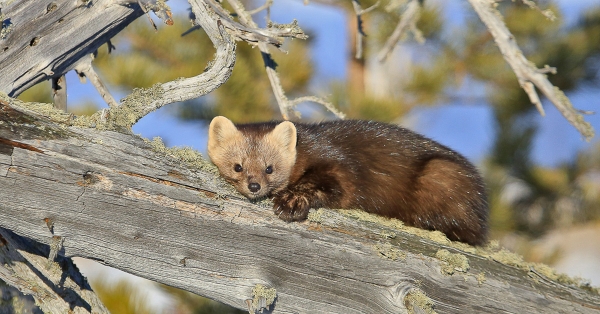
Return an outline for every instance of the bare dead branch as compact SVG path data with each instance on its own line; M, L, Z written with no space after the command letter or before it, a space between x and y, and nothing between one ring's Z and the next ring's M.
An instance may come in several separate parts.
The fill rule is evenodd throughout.
M301 103L306 102L311 102L319 104L326 108L329 111L341 119L345 119L346 115L342 112L336 109L331 102L329 102L319 97L313 96L305 96L301 97L298 97L291 101L293 107L294 107Z
M416 24L420 16L420 12L422 8L422 0L412 0L406 5L406 9L392 34L388 39L378 55L378 60L381 62L385 61L390 54L401 39L403 34L408 30L412 31L414 38L420 43L424 43L425 40L421 32L417 29Z
M552 21L556 20L556 16L552 10L548 9L544 10L540 9L534 1L528 0L521 0L524 4L528 6L532 9L538 10L538 11L548 19Z
M263 42L278 47L283 43L281 38L288 37L302 39L306 39L307 37L297 25L296 23L281 25L277 25L271 26L266 29L262 29L257 26L253 27L249 27L232 20L230 14L224 10L220 4L213 0L207 0L207 2L215 13L221 18L223 24L234 37L240 40L248 42L259 43Z
M366 9L362 9L362 8L358 0L353 0L352 2L354 10L356 15L357 21L357 26L358 30L356 36L356 50L355 59L361 59L363 55L363 38L366 36L364 32L363 26L362 15L367 13L378 7L380 2L378 1L370 7Z
M289 100L286 95L281 84L280 79L271 56L268 45L265 43L259 43L258 46L262 54L265 67L272 89L282 115L283 119L288 120L290 119L290 114L295 106L301 102L309 100L321 104L340 118L344 118L344 115L336 110L333 105L323 100L313 96L302 97L300 101L296 100ZM256 28L257 24L252 19L249 12L245 10L243 4L238 0L228 0L242 23L247 27Z
M141 0L137 0L137 2L142 9L147 15L150 22L155 29L158 29L148 14L151 10L158 17L167 25L173 25L172 14L170 9L165 1Z
M99 77L93 68L92 63L92 57L93 56L89 55L79 60L74 68L80 79L84 81L86 76L87 77L106 103L112 108L118 106L118 104L112 96Z
M187 150L171 150L156 142L151 144L136 136L76 127L67 128L42 116L22 113L21 108L29 105L0 95L0 120L10 122L0 124L0 139L4 140L0 160L0 186L9 188L0 189L0 227L43 244L52 245L56 236L66 239L56 259L77 256L98 260L105 264L142 277L187 290L242 309L246 309L251 298L254 311L261 306L260 294L254 291L259 286L272 290L277 299L271 308L276 313L407 313L407 309L419 313L496 313L500 308L509 313L597 313L600 300L598 290L582 282L558 274L547 266L524 262L522 258L494 245L477 248L449 241L441 233L406 227L399 221L355 211L321 209L312 211L307 222L286 223L273 214L269 206L249 202L234 191L202 157ZM42 266L47 265L48 246L38 258ZM0 260L0 273L4 273L4 265L14 266ZM0 259L4 248L0 238ZM452 262L452 256L459 258L460 263ZM20 278L12 275L12 282Z
M488 0L468 0L471 5L477 13L492 35L504 58L509 64L515 73L520 85L528 95L531 101L542 115L545 115L540 100L534 87L534 85L549 99L569 122L589 141L594 135L594 131L590 124L584 120L583 116L574 109L571 103L564 93L550 82L544 73L556 71L547 66L543 69L539 69L525 57L504 22L501 15L494 6L494 3Z
M66 79L65 75L63 75L58 77L52 78L52 86L54 106L58 109L66 111L67 107L67 86Z
M109 313L74 265L70 258L66 258L51 252L41 246L19 236L5 229L0 228L0 279L17 288L23 293L33 296L38 306L46 313L89 313L100 314ZM49 259L42 256L47 255Z
M14 97L36 84L62 75L73 69L73 65L83 56L94 52L129 24L143 14L137 2L124 5L110 1L103 1L97 5L86 6L89 1L20 1L1 1L3 22L0 40L2 44L0 56L0 90ZM47 11L40 12L42 8Z
M213 43L216 49L215 58L203 73L197 76L155 85L149 88L141 89L136 89L122 101L120 107L110 108L108 112L100 112L95 114L96 118L100 119L100 115L105 115L108 120L103 123L117 127L129 128L147 114L167 104L199 97L207 94L221 85L229 78L235 61L235 44L232 37L225 31L222 20L215 15L207 3L201 0L189 0L195 17L195 22L203 28Z

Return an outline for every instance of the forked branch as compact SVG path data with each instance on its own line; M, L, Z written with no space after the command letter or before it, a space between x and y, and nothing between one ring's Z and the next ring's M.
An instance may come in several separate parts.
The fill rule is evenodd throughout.
M548 80L546 73L554 71L554 69L547 66L543 69L539 69L525 57L516 42L514 37L507 28L500 14L494 5L495 1L485 0L468 0L471 5L477 13L481 20L486 26L492 35L504 58L509 64L515 73L520 85L528 95L530 100L537 108L540 114L544 115L544 111L542 107L541 102L535 88L536 87L550 100L567 120L589 141L594 135L594 131L590 124L584 120L583 116L576 110L563 92Z
M295 106L302 102L308 101L320 104L340 118L345 118L344 114L335 109L332 104L316 96L310 96L302 97L292 100L288 99L282 87L278 73L275 69L275 65L270 53L268 45L261 41L258 46L262 54L265 67L272 89L282 115L283 119L289 120ZM242 24L246 27L256 29L258 25L252 20L251 13L247 11L239 0L228 0L228 3L231 5L238 16Z
M422 6L422 0L410 0L400 20L392 34L387 40L384 46L378 54L378 58L380 62L385 61L389 56L402 37L408 30L412 31L415 38L418 42L423 43L425 40L422 34L415 25L419 19Z

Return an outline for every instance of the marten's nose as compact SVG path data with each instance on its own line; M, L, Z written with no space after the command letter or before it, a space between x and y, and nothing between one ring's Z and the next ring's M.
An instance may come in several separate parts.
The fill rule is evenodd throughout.
M259 191L261 187L260 184L256 183L249 183L248 188L251 192L255 193Z

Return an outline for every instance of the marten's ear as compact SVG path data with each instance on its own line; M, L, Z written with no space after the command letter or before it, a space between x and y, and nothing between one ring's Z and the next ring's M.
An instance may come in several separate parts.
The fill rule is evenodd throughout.
M284 121L277 125L273 131L268 136L280 147L285 151L294 155L295 157L296 149L297 133L296 128L294 124L288 121Z
M232 140L239 132L233 123L228 119L222 116L216 116L211 122L209 127L208 138L208 145L207 150L209 155L212 159L215 154L228 140Z

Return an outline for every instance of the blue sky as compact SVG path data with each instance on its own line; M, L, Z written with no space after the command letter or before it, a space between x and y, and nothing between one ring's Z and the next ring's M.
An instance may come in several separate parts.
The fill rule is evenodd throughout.
M327 82L344 79L346 70L347 43L346 18L339 10L329 6L312 3L306 6L300 0L276 0L272 9L271 18L278 23L288 23L294 18L298 20L301 27L313 35L313 48L311 57L317 68L313 86L327 86ZM476 162L480 162L488 153L494 138L494 129L491 110L487 104L469 104L451 103L438 106L413 110L404 121L413 129L447 145L457 150ZM554 166L573 158L577 152L593 145L584 141L577 131L569 124L551 104L544 102L547 116L535 118L541 131L535 140L532 154L535 162L547 166ZM206 126L199 123L188 123L179 121L170 115L166 107L146 116L134 126L134 132L149 138L160 135L169 146L190 146L205 152L206 142ZM600 85L581 91L572 92L567 95L578 109L597 110L600 103ZM452 1L430 0L442 4L445 20L456 26L461 24L470 7L466 1ZM80 102L86 98L100 99L97 93L90 84L80 84L74 73L68 73L70 103ZM557 1L569 23L573 23L580 12L593 5L600 5L600 0L564 0ZM600 133L600 115L594 115L585 117ZM176 12L180 12L188 5L182 1L170 1ZM327 95L327 90L322 89L314 92ZM598 143L597 136L591 143ZM120 97L125 95L114 95Z

